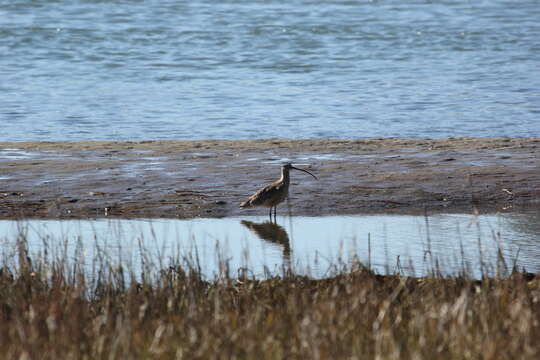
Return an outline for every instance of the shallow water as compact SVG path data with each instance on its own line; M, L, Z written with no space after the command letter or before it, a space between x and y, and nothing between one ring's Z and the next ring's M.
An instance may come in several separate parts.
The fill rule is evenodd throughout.
M312 217L280 217L276 224L269 223L266 217L179 220L175 219L132 220L107 219L97 220L31 220L20 222L0 220L3 261L11 262L16 248L14 239L21 230L26 232L31 253L43 256L45 248L50 256L55 254L90 267L98 256L114 263L126 263L138 274L143 263L159 269L167 266L172 259L190 259L191 263L198 263L205 277L213 278L221 272L220 263L227 263L231 276L237 276L239 269L246 268L254 277L262 277L269 273L280 274L285 269L319 278L331 275L340 265L347 264L355 258L380 273L399 272L410 275L423 275L438 267L444 275L455 275L464 270L476 278L484 274L492 275L504 267L496 255L499 248L507 267L517 266L531 272L540 272L540 216L533 214L482 215L477 217L461 214L444 214L430 216L382 215Z
M537 120L540 113L540 78L537 74L540 57L540 8L537 0L452 2L414 1L315 1L309 0L275 1L107 1L75 0L70 2L17 0L0 2L0 141L108 139L117 140L222 138L229 139L280 137L286 138L363 137L540 136Z

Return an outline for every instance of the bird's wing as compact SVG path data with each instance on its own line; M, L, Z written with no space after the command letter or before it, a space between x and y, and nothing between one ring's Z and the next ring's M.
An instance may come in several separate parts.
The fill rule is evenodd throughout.
M251 196L248 200L251 206L255 206L263 204L268 201L275 198L281 190L281 185L271 184L261 189Z

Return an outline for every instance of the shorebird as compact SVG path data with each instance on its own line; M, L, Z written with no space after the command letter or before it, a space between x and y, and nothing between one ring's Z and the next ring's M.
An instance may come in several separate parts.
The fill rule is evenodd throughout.
M308 171L294 167L291 163L286 163L281 168L281 175L280 179L272 183L261 189L254 194L246 201L240 204L240 208L246 208L258 206L270 207L269 217L272 218L272 209L274 209L274 218L276 217L277 205L287 198L290 181L289 173L291 169L301 171L309 174L316 179L318 178Z

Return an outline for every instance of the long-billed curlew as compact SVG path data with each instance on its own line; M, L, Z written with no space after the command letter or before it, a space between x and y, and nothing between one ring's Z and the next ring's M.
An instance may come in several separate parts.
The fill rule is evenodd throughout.
M259 190L246 201L240 204L240 208L247 208L257 206L262 206L271 208L269 215L271 220L272 216L272 207L274 210L274 219L276 216L277 205L287 198L290 181L289 173L291 169L301 171L309 174L316 179L318 178L308 171L294 167L291 163L287 163L282 166L280 179Z

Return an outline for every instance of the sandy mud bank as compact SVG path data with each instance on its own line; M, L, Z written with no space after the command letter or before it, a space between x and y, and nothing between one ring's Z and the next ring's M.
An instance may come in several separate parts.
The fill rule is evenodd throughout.
M344 140L337 139L293 140L278 139L225 141L217 140L195 141L88 142L0 142L0 218L31 217L45 217L49 218L118 216L123 217L211 217L266 214L267 208L240 210L237 204L262 186L277 179L281 162L290 161L317 174L319 181L299 172L293 173L289 203L278 206L278 214L311 215L350 214L381 212L470 211L473 205L489 211L511 211L526 207L536 208L540 202L540 138L458 138L436 140L414 139L378 139Z

